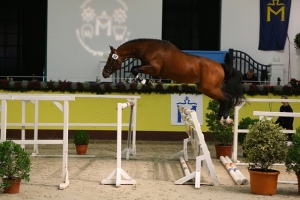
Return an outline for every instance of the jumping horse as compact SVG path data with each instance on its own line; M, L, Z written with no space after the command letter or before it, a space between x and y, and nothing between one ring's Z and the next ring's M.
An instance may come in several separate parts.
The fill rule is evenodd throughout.
M141 65L132 67L131 71L135 78L137 80L143 84L152 84L147 80L143 79L138 73L142 73L173 80L181 83L190 84L196 84L198 90L207 96L219 102L220 106L218 113L218 118L222 124L233 124L233 121L228 114L230 108L240 104L245 98L243 95L242 86L242 74L230 65L226 64L221 64L207 58L188 54L183 52L170 42L156 39L136 39L125 42L116 49L110 46L111 51L109 55L105 66L102 72L103 77L107 78L117 70L121 68L124 59L129 58L135 58L141 60Z

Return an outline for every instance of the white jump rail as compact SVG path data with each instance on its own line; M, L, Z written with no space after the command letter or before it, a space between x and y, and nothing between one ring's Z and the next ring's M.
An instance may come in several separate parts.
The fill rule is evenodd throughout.
M25 138L25 133L26 127L34 127L34 140L37 140L38 136L38 127L49 126L59 127L65 125L62 123L40 123L38 120L38 116L39 110L38 101L34 101L32 98L38 96L41 98L45 97L49 98L49 95L39 94L20 94L22 95L16 94L6 94L1 97L10 101L12 97L19 98L22 96L24 96L32 99L22 101L22 119L21 123L7 123L6 118L3 120L1 120L1 140L6 137L6 132L2 132L2 130L6 130L7 126L21 126L21 137L23 141ZM122 153L127 160L131 157L136 158L136 127L137 105L137 99L140 99L140 96L110 95L87 95L75 94L71 97L80 98L87 98L110 99L126 99L134 102L135 106L133 107L132 128L132 132L131 147L124 149ZM69 122L67 127L99 127L103 126L108 127L116 127L118 123L75 123ZM26 113L26 103L31 102L35 105L34 112L35 114L33 123L26 123L25 119ZM58 95L51 95L54 97L59 97L59 99L53 102L57 107L61 109L61 107L57 101L64 98L71 96L66 94L60 94ZM35 144L32 155L38 155L39 153L38 148L38 144ZM130 126L129 123L122 123L122 126ZM6 102L1 104L4 105L3 109L6 109ZM22 147L25 148L25 144L23 144ZM2 111L2 116L4 113Z
M247 103L245 102L238 106L235 106L234 115L234 123L235 121L234 128L233 146L231 159L234 163L238 163L237 155L238 147L238 133L246 133L250 130L244 129L238 129L239 114L239 110ZM267 99L251 98L247 98L247 102L251 103L252 102L264 102L268 103L273 102L300 102L300 99ZM293 131L291 131L285 130L284 133L293 133Z
M300 113L298 113L292 112L294 113L286 112L274 112L258 111L253 111L253 115L259 116L260 120L264 117L268 117L266 118L270 120L275 116L280 117L278 116L289 117L300 117ZM297 131L295 130L281 130L281 132L283 132L285 134L289 133L293 133L293 134ZM293 142L288 141L287 144L288 145L289 145Z
M105 185L106 184L115 184L118 188L121 184L124 185L135 185L136 181L130 178L130 176L123 170L121 166L122 150L122 111L124 108L131 107L135 105L133 101L128 101L130 102L122 103L118 103L117 106L117 167L107 178L102 180L101 184ZM123 177L124 179L121 178Z
M14 142L22 145L29 144L34 144L36 149L38 144L63 144L63 153L62 158L63 156L62 167L62 182L59 186L59 189L64 189L69 186L68 169L68 134L69 112L69 101L74 101L75 97L71 95L66 96L56 95L26 95L16 94L12 95L0 95L0 98L2 102L1 107L1 142L6 140L7 116L7 100L20 100L25 103L29 101L33 101L36 107L38 107L38 101L51 101L62 111L63 115L63 140L38 140L36 133L33 140L25 140L25 136L24 138L23 135L21 140L14 140ZM64 101L63 105L57 101ZM35 131L38 129L35 127Z
M211 159L210 153L208 150L204 137L203 133L202 133L200 124L198 120L196 112L193 110L187 109L181 106L180 105L179 109L181 116L183 122L187 133L189 138L184 139L184 143L183 150L171 156L171 158L180 158L181 165L182 165L185 176L179 180L175 181L175 184L188 184L188 181L194 180L195 188L200 188L201 180L201 168L203 167L206 172L211 178L214 186L220 185L215 172L215 169ZM194 172L190 173L187 165L185 161L189 160L188 159L187 148L187 142L191 142L192 147L194 151L194 155L196 158L196 169Z

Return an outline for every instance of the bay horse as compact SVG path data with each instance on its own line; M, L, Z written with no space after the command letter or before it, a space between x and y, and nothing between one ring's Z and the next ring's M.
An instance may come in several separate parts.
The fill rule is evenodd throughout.
M141 73L173 80L180 83L191 84L196 84L198 90L207 96L219 102L220 106L218 113L218 118L224 126L224 123L233 124L233 121L228 114L230 108L240 104L245 98L243 95L242 86L242 74L230 65L225 64L221 64L207 58L188 54L180 50L173 44L167 41L156 39L136 39L125 42L116 49L110 46L110 53L107 59L107 61L102 72L103 77L107 78L117 70L121 68L124 59L129 58L135 58L141 60L141 65L132 67L131 71L135 78L137 80L143 84L151 84L151 82L142 78L138 73ZM221 84L223 87L221 90Z

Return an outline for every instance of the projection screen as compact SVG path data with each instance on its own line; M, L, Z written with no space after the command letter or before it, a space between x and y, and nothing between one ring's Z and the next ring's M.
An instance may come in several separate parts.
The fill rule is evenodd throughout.
M96 81L96 77L102 81L108 82L111 80L102 80L101 70L105 63L103 57L103 53L109 52L109 45L116 48L126 41L139 38L150 38L161 39L162 21L162 0L62 0L48 0L48 19L47 42L47 81L53 80L54 81L63 80L75 82Z

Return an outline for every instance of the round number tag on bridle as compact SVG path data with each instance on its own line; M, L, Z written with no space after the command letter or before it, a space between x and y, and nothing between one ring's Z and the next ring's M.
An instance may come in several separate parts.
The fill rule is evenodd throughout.
M112 54L112 58L115 60L119 59L118 58L118 55L116 54Z

